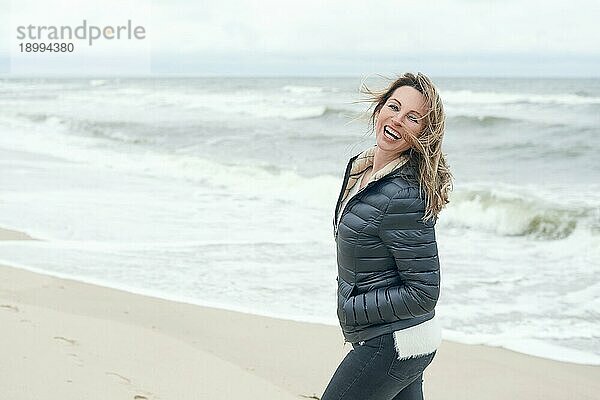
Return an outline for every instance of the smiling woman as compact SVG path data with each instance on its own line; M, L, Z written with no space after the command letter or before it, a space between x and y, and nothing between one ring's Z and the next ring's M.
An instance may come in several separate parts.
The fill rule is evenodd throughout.
M387 137L383 133L385 128L393 134L402 138L397 144L396 153L408 150L414 162L418 163L419 182L427 194L427 203L425 219L430 219L437 215L448 202L449 193L452 189L452 175L442 152L442 144L446 123L446 116L442 101L434 84L428 77L420 73L416 74L406 73L380 92L371 90L366 87L362 89L368 96L374 107L370 119L372 128L375 132L378 147L382 150L388 149L381 138ZM387 151L388 157L395 153Z
M406 73L379 94L366 90L372 97L374 108L371 118L377 144L349 160L334 215L334 229L337 248L338 278L337 313L344 337L353 347L335 372L321 400L343 399L347 400L364 399L423 400L422 383L423 371L432 361L441 342L441 329L434 312L440 289L440 270L434 226L440 211L448 203L451 175L441 151L445 117L443 106L433 83L423 74Z
M424 98L419 91L409 86L403 86L396 89L380 110L376 122L376 128L375 128L377 144L381 151L394 154L399 153L410 148L415 139L423 129L422 116L425 112L426 106Z

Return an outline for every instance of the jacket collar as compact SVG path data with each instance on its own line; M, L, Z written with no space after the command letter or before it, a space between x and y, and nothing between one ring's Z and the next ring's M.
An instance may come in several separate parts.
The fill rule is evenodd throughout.
M343 202L352 188L357 184L362 175L368 168L372 166L377 145L375 145L365 150L359 154L351 158L348 163L352 165L349 174L347 182L344 187L340 201ZM401 169L403 175L417 176L413 168L400 168L409 163L410 155L407 151L402 153L395 159L391 161L375 173L371 175L370 179L366 182L365 186L386 176L391 175L400 175Z

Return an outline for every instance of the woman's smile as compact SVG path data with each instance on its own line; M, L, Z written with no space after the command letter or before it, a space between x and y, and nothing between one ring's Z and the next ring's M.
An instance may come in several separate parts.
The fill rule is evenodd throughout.
M402 137L400 133L389 126L385 126L384 131L385 136L393 141L398 140Z

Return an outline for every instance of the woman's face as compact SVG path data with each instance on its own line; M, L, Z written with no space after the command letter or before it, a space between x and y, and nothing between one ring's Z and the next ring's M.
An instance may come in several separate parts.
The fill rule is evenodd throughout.
M417 90L409 86L401 86L394 91L380 110L378 114L375 126L376 142L379 149L383 151L398 154L412 147L404 138L412 136L417 137L425 127L425 122L421 117L425 115L427 111L424 96Z

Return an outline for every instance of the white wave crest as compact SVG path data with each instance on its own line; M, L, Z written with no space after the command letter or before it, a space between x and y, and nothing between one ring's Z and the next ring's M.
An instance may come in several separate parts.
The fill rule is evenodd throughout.
M450 104L498 104L521 103L556 104L578 105L581 104L600 104L600 97L591 97L565 93L555 94L512 93L506 92L488 92L484 91L480 92L468 90L459 90L457 91L445 91L440 94L444 101Z

